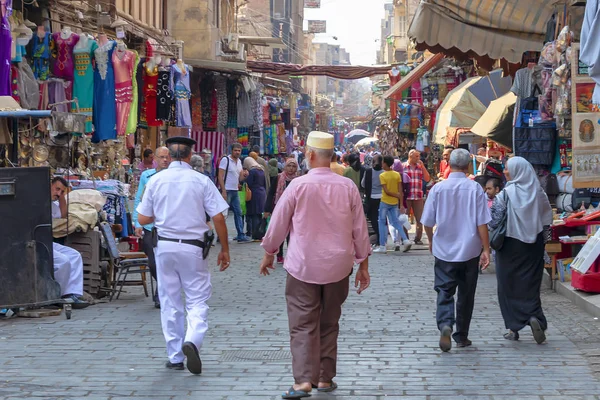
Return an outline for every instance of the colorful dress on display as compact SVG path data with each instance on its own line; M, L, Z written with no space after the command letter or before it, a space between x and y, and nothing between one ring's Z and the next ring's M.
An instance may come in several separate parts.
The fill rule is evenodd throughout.
M162 125L162 121L157 119L157 98L158 76L159 75L157 66L149 70L145 65L144 85L145 107L145 114L146 122L148 127L156 127Z
M36 33L33 37L33 49L32 51L33 63L32 67L34 75L38 80L47 80L49 75L50 44L50 37L51 35L48 31L43 38L39 38Z
M11 29L9 21L9 17L12 13L12 0L5 0L0 3L0 96L10 96L12 91L11 90L11 48L12 42Z
M56 51L56 59L54 63L52 72L54 77L64 79L69 81L73 81L74 73L74 68L73 51L75 46L79 40L79 35L72 33L67 38L63 38L63 32L57 32L52 34L52 38L54 42Z
M116 120L117 135L122 136L126 134L127 125L133 99L133 84L132 86L135 60L137 56L132 51L126 50L122 50L116 49L112 55L112 60L115 80Z
M174 95L176 108L176 112L175 116L176 126L183 127L191 127L192 125L189 101L191 96L190 83L190 73L189 68L185 64L185 71L182 71L178 65L175 64L171 66L171 72L170 87Z
M94 72L94 91L93 114L94 133L91 140L95 143L107 140L116 139L116 118L115 95L115 77L111 60L114 51L115 41L110 41L103 45L99 45L94 52L95 61Z
M170 73L167 69L166 71L159 71L158 74L157 86L156 119L162 121L168 121L171 119L172 97L172 93L169 87L170 77ZM147 113L149 112L147 106Z
M138 85L137 80L135 75L140 61L139 55L135 50L131 50L135 57L134 62L132 73L132 85L133 95L132 102L127 122L126 133L129 135L135 133L138 123Z
M99 44L94 40L88 39L84 46L76 46L74 50L75 67L75 71L73 87L73 98L78 100L79 112L86 115L86 133L91 133L93 130L92 120L94 97L94 74L92 64L92 57ZM71 111L76 112L77 108L73 106ZM83 42L78 43L82 44Z

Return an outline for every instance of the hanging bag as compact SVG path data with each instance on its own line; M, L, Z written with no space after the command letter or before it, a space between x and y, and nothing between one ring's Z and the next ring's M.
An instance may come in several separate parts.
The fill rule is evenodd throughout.
M252 200L252 192L248 185L246 184L244 184L245 194L245 198L246 202L248 202Z
M507 219L508 211L510 203L508 195L505 190L504 194L506 198L506 208L499 224L490 234L490 246L492 249L497 251L501 249L503 246L507 231Z

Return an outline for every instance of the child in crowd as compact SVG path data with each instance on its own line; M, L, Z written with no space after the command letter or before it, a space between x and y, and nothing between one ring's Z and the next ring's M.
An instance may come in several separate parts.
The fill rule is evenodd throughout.
M490 178L486 183L485 190L488 196L488 207L491 208L494 200L497 195L501 190L502 188L502 184L500 180L496 178Z

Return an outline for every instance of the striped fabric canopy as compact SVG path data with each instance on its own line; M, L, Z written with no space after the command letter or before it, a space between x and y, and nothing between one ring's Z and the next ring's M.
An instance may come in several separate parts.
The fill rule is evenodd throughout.
M480 56L487 56L493 59L505 59L513 63L521 62L523 53L527 51L540 51L543 45L547 23L554 11L554 0L421 0L409 30L408 35L419 44L436 52L442 48L446 50L458 50L465 54L473 52Z

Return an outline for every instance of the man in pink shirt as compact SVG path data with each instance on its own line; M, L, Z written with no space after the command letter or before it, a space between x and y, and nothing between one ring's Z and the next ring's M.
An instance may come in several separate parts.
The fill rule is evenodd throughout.
M369 286L368 259L371 250L366 221L359 191L352 180L338 175L329 168L334 146L334 137L326 132L311 132L308 138L306 157L310 170L306 175L293 180L283 194L273 212L270 224L262 243L266 253L261 265L261 274L269 276L269 270L274 268L274 257L289 232L290 236L284 267L288 272L285 290L290 333L293 372L295 383L281 398L288 399L309 397L313 386L320 392L332 392L338 385L332 380L336 376L337 344L341 307L349 293L349 280L355 262L360 265L355 278L355 285L359 294Z

